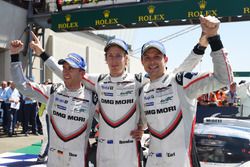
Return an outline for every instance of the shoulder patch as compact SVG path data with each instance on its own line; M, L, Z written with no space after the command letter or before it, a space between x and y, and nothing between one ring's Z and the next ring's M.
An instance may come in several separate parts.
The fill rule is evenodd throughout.
M135 74L135 77L136 81L141 82L142 82L142 73L138 73L140 74Z
M183 86L183 78L184 72L181 72L177 73L175 77L176 81L179 85Z
M192 79L193 77L194 76L195 76L199 73L195 72L196 73L192 72L189 72L185 73L184 77L188 79Z

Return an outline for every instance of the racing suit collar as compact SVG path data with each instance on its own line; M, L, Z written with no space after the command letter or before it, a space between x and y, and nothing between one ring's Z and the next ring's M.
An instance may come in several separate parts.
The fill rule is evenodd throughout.
M168 79L169 73L170 72L165 72L161 77L150 82L153 83L161 81L166 80L167 77Z
M79 89L74 90L70 90L65 87L66 91L67 89L67 94L73 94L80 93L86 88L82 85Z
M112 77L109 73L109 80L112 82L122 82L127 80L128 73L126 72L124 72L121 76L117 77Z

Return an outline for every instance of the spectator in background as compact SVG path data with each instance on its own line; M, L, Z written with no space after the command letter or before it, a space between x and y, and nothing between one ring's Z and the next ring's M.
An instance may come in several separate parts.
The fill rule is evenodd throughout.
M37 117L37 104L36 100L34 100L26 96L23 97L24 101L23 108L24 119L23 128L23 134L24 132L25 136L28 136L29 132L29 123L31 124L32 128L32 134L37 135L38 135L37 130L36 115Z
M8 81L7 83L7 87L11 87L10 86L13 81Z
M236 91L237 94L240 99L241 106L240 111L240 115L243 116L250 117L250 82L242 81L239 84L239 86L237 86Z
M224 90L222 89L212 92L208 93L210 94L204 94L199 97L198 97L197 101L198 99L198 105L202 105L217 106L224 106L226 102L226 95Z
M218 102L217 100L216 93L214 92L210 92L209 95L209 106L217 106Z
M15 87L15 83L11 81L9 81L10 85L10 87L5 89L5 92L3 98L5 102L6 115L7 125L6 124L7 132L9 137L13 137L12 136L15 132L15 127L17 116L17 112L20 106L20 96L19 92Z
M209 99L208 94L202 94L199 98L198 96L198 100L197 98L198 102L197 105L201 105L206 106L209 104L208 101Z
M16 129L19 129L21 125L23 129L23 118L24 120L23 111L23 96L19 91L20 96L20 100L19 103L20 101L20 106L18 111L17 112L17 118L16 125Z
M236 82L232 82L234 83L231 83L229 90L226 94L227 99L226 100L227 103L225 103L229 106L237 106L238 98L237 99L236 86L237 86Z
M4 90L7 86L7 82L6 81L2 81L0 89L0 99L1 97L1 96Z
M7 130L6 125L7 125L6 121L7 123L6 119L6 115L5 104L3 97L4 93L4 91L7 87L7 81L2 81L0 89L0 101L1 105L0 103L0 108L2 108L3 112L1 116L2 116L3 123L2 124L4 131L5 131Z
M217 91L216 91L215 95L216 93L217 102L217 106L219 106L220 107L225 105L226 101L226 95L224 90L222 89L221 89Z
M29 132L29 125L31 125L32 134L37 135L38 135L37 122L37 116L38 108L37 101L26 96L23 96L23 117L24 115L23 122L23 134L24 132L25 136L28 136ZM29 80L33 82L34 81L34 77L30 77Z

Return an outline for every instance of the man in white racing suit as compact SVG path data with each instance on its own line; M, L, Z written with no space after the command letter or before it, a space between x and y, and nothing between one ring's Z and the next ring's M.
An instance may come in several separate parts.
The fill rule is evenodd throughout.
M125 71L128 61L128 47L126 43L119 39L113 39L109 41L104 49L105 53L105 58L109 68L110 72L109 74L93 75L89 74L84 78L84 82L87 87L97 92L98 96L100 109L99 124L99 134L97 156L97 167L140 167L141 164L139 140L142 133L137 133L134 138L129 134L138 128L140 114L137 106L138 98L138 92L143 82L143 77L139 74L130 74ZM203 53L198 52L192 52L189 56L179 68L174 71L191 70L199 63ZM61 76L60 68L58 67L52 57L50 57L41 49L36 53L44 60L46 65L59 76Z
M213 61L214 73L202 73L182 72L175 74L168 72L165 68L166 62L164 61L166 58L165 50L163 46L154 41L151 41L143 45L141 55L141 60L145 70L149 74L150 82L143 87L140 92L140 104L143 111L142 116L144 122L147 122L148 128L151 135L148 157L146 167L192 167L197 165L192 160L194 129L197 103L197 99L201 94L213 91L230 84L233 76L230 66L228 62L227 55L223 47L220 37L217 33L219 25L219 20L214 17L209 16L205 17L201 16L200 18L202 30L206 35L212 50L211 56ZM196 45L194 50L207 47L206 46Z
M16 82L18 90L26 96L29 97L34 98L42 103L47 103L47 111L49 115L50 125L48 162L47 167L54 167L65 166L72 167L88 167L88 162L86 161L89 133L94 113L96 101L97 101L95 94L91 91L82 86L81 81L85 73L86 67L84 60L80 55L73 53L70 54L64 59L59 60L59 64L63 65L63 76L64 84L43 85L33 82L29 82L23 74L22 65L19 61L18 54L24 44L19 40L15 40L11 42L11 72L13 80Z
M250 82L247 82L243 81L245 82L240 82L240 83L236 88L236 93L238 98L240 98L241 107L240 108L240 116L249 117L250 117Z

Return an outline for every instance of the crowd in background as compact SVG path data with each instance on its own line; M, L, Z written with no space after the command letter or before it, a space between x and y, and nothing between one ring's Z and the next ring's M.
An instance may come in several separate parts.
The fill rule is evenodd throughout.
M225 87L219 90L213 91L215 92L211 92L208 94L204 94L198 98L198 105L219 106L217 107L226 106L240 106L240 99L237 95L236 90L237 83L235 82L233 82L228 89L228 87ZM240 83L242 83L241 81Z
M15 83L11 81L3 81L1 82L0 93L0 98L1 108L0 108L2 111L0 115L0 118L2 118L2 127L4 133L11 137L17 134L16 129L22 128L22 132L26 137L30 134L37 135L42 134L42 128L41 123L38 116L38 108L39 106L36 100L23 96L15 87Z

